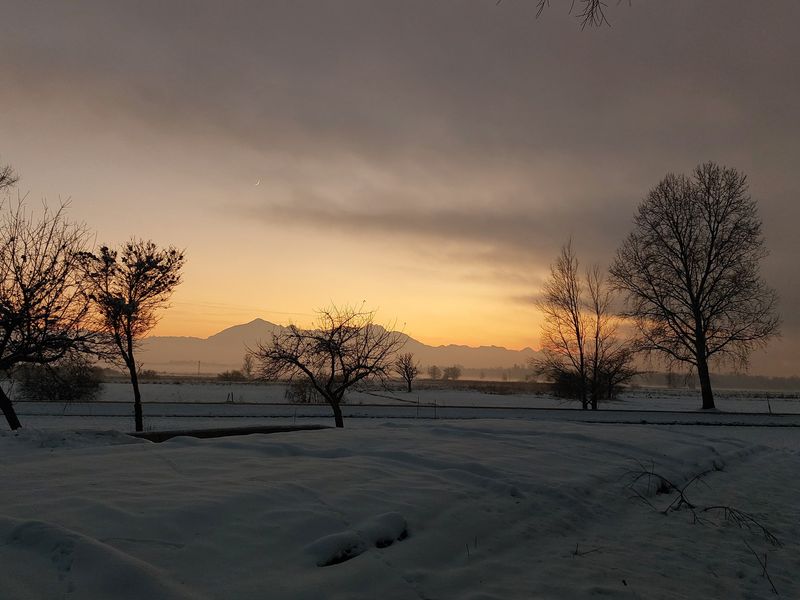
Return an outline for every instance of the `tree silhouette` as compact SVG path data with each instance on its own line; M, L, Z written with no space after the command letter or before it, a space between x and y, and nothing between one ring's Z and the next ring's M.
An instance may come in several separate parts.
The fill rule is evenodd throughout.
M129 373L134 393L135 431L143 431L143 417L135 352L139 341L157 324L159 311L167 306L167 302L175 288L181 281L181 270L185 261L184 253L173 247L162 249L151 241L132 239L116 251L104 245L97 254L83 253L82 260L93 308L94 325L103 335L104 357L123 364Z
M630 345L618 337L618 320L612 312L612 292L597 264L581 275L579 265L570 240L562 249L560 255L550 268L551 274L545 285L537 306L544 316L541 341L543 357L532 362L535 370L553 380L560 394L579 399L583 409L597 409L599 400L613 397L619 385L631 379L636 372L632 367L633 353Z
M453 365L448 367L444 367L442 370L442 379L447 380L451 380L455 381L461 377L462 371L461 367L458 365Z
M407 392L411 394L412 388L412 383L419 373L419 366L411 352L399 354L394 364L394 371L407 383Z
M634 219L634 229L619 249L611 271L616 285L627 292L627 314L636 324L644 350L658 353L670 362L686 363L697 370L702 392L702 407L707 410L715 407L708 363L713 359L726 360L737 366L746 366L749 354L779 332L779 318L776 313L777 296L759 274L761 260L767 255L756 203L749 194L746 176L733 169L708 162L697 166L691 176L669 174L653 189L639 206Z
M24 201L0 205L0 370L7 372L18 364L35 364L44 365L57 362L73 352L88 352L92 336L86 325L88 303L81 275L79 257L86 247L88 234L84 226L67 221L64 204L53 212L45 205L38 216L26 210ZM10 399L0 387L0 406L11 429L18 429L21 425ZM0 173L7 183L16 179L5 167Z
M346 391L356 384L369 379L387 380L390 376L395 353L401 349L404 342L399 333L390 331L374 322L375 313L349 307L332 307L318 311L316 321L311 329L302 329L292 325L274 334L270 344L259 344L253 352L259 375L266 380L286 379L290 381L298 377L306 379L332 408L336 427L344 427L341 405Z

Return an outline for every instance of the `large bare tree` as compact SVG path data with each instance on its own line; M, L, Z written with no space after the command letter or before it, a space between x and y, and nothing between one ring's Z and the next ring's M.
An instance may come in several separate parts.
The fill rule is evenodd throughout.
M8 372L14 365L55 363L71 353L88 351L92 336L87 330L86 321L88 305L80 270L79 255L85 250L89 235L84 226L68 221L63 204L53 211L45 205L40 213L28 211L23 201L8 202L0 206L0 371ZM11 400L0 387L0 406L11 429L21 427ZM6 177L5 182L13 182L15 178L9 169L0 169L0 177Z
M767 253L756 203L749 194L746 176L736 170L709 162L697 166L691 176L669 174L652 189L640 205L634 218L634 228L618 251L611 272L616 285L627 292L627 314L637 327L644 350L658 353L670 362L684 363L697 370L701 387L703 409L715 408L709 366L711 360L727 360L738 366L746 366L749 354L779 332L779 318L776 313L777 295L760 276L760 263Z
M532 363L535 369L555 382L563 392L580 400L583 409L597 409L599 400L612 397L617 387L631 378L636 373L632 366L633 354L630 345L618 336L618 319L612 311L612 292L599 267L594 266L581 275L578 261L570 241L563 246L560 254L550 268L550 278L546 281L537 305L544 317L541 332L542 357Z
M95 328L104 335L105 358L122 364L128 370L134 393L135 431L143 431L143 418L138 376L138 366L135 355L138 343L157 323L160 310L165 308L172 293L181 281L181 270L185 261L184 252L173 247L161 248L151 241L132 239L117 250L104 246L96 253L84 253L83 258L84 273L90 290Z
M389 330L374 322L375 312L356 308L332 306L318 311L316 322L308 330L292 325L274 334L270 344L259 344L253 352L260 377L270 380L305 378L332 408L336 427L344 427L341 405L347 390L360 382L370 379L385 380L390 377L395 354L402 348L405 339L397 332Z

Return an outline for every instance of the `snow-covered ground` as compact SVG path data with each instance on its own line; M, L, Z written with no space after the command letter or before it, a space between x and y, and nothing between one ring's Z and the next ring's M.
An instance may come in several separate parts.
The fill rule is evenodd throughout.
M424 387L409 394L399 390L377 390L348 392L347 404L389 404L455 406L555 408L576 406L574 402L563 400L544 393L538 394L525 393L493 394L480 389L436 387ZM266 404L285 403L286 386L278 383L265 384L201 382L197 383L164 381L160 383L145 383L141 385L142 396L145 403L199 403ZM730 412L753 412L800 413L800 392L729 390L720 389L714 392L718 408ZM604 404L605 408L641 410L693 410L700 406L700 390L656 388L635 388L623 393L619 400ZM102 389L96 401L132 403L133 394L129 383L118 382L103 383ZM13 387L9 393L14 396Z
M472 419L479 418L576 420L674 423L679 422L741 422L739 415L747 413L761 416L748 417L748 423L800 424L800 398L795 394L720 390L715 398L720 412L710 415L699 412L700 400L696 391L651 388L626 391L620 400L603 404L599 413L582 414L575 402L567 402L547 394L492 394L477 390L440 388L415 391L410 394L400 391L375 390L354 392L348 395L344 412L347 419ZM288 404L284 398L285 386L277 384L233 384L207 383L157 383L142 385L146 429L155 430L189 428L247 426L262 424L292 424L331 423L331 413L328 405ZM48 402L16 402L16 408L24 425L42 428L85 428L129 430L134 426L131 386L121 383L106 383L98 401L63 404ZM671 413L690 413L689 417Z
M767 573L783 598L800 598L800 512L796 482L800 466L800 429L793 427L709 427L565 422L553 420L351 420L348 428L202 440L183 437L157 445L114 432L29 429L0 433L0 462L5 483L0 489L0 598L382 598L415 599L601 598L774 598L760 561L766 556ZM646 464L680 486L707 468L712 471L685 491L704 522L694 522L690 509L663 515L636 498L625 484ZM720 511L698 512L708 505L727 505L749 513L778 537L783 546L771 545L758 529L741 529ZM640 485L637 491L656 507L664 507L673 497Z

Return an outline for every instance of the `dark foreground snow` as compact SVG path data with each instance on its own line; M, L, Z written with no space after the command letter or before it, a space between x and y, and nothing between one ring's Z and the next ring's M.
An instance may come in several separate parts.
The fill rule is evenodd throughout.
M409 598L505 599L510 598L774 598L757 558L767 553L767 571L782 597L800 598L800 504L797 500L797 475L800 471L800 428L665 426L476 420L361 424L355 428L201 440L182 437L157 445L113 432L33 430L0 434L0 462L5 483L0 489L0 598ZM742 529L719 514L697 524L686 509L663 516L635 498L625 484L641 462L680 484L706 468L713 471L686 491L695 505L727 505L751 513L780 539L782 547L771 546L757 530ZM671 498L640 487L640 492L657 507Z

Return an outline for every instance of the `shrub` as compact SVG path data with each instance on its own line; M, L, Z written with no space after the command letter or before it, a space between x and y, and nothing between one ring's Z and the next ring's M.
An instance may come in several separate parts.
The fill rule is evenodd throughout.
M285 400L291 403L306 404L320 404L325 403L325 400L310 383L304 380L296 380L289 383L284 395Z
M218 374L217 377L219 380L229 382L235 382L246 381L247 378L243 372L239 370L230 370Z
M101 369L89 363L85 357L74 355L48 365L25 364L15 369L13 376L20 387L20 397L27 401L48 401L66 403L71 402L95 400L102 388Z
M454 365L449 367L445 367L442 371L442 379L447 380L452 380L454 381L460 378L462 371L461 367L457 365Z

